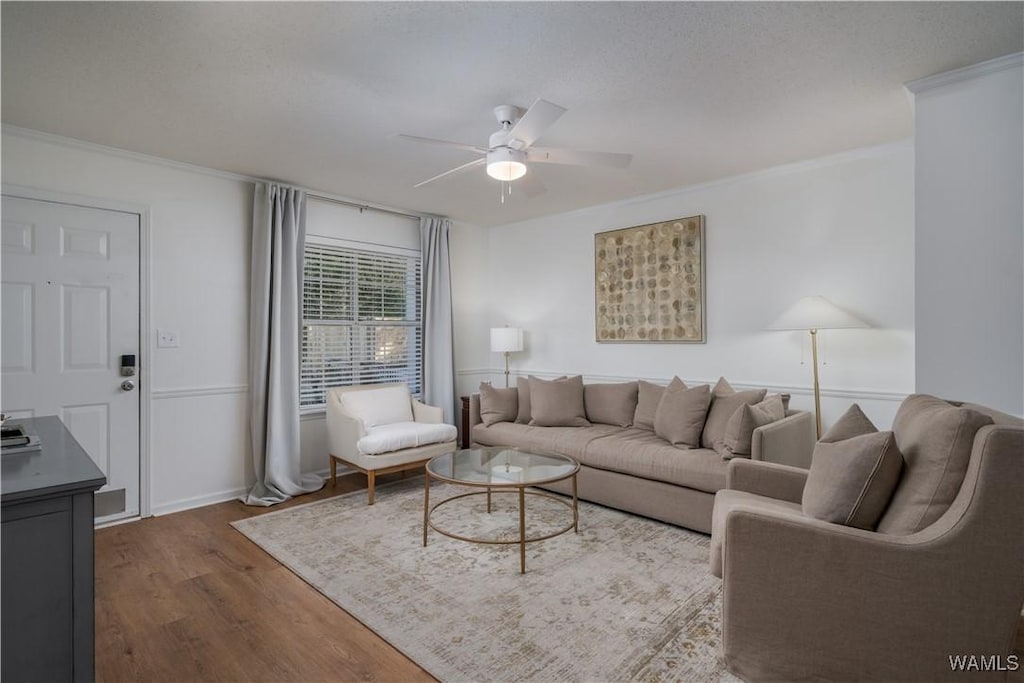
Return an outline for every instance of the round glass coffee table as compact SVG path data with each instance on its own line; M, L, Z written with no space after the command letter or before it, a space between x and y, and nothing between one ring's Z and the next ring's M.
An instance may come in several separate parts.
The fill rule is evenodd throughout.
M518 448L492 447L479 447L439 455L430 460L425 467L423 546L427 545L428 528L449 537L469 542L489 544L518 544L520 548L520 572L526 573L526 544L551 538L572 530L577 533L579 516L576 476L580 465L571 458L557 454ZM519 538L510 540L469 537L452 533L436 526L431 519L433 511L443 505L468 496L487 495L487 513L491 512L491 493L518 493ZM526 496L536 496L553 500L566 506L572 513L572 521L564 527L540 536L526 537ZM430 505L430 487L432 479L484 490L468 492L447 498ZM572 479L572 502L540 491L526 491L528 487L564 480Z

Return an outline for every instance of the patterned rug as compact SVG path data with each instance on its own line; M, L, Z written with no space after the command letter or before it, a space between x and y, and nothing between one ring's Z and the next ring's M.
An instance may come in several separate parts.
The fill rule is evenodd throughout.
M426 549L422 545L423 485L421 476L380 489L375 506L367 506L363 491L232 523L235 528L437 678L446 681L737 681L719 662L719 581L708 573L708 536L581 501L580 530L527 545L527 574L519 574L519 546L470 544L430 531ZM493 512L487 515L485 496L465 497L436 509L433 520L439 527L458 534L516 538L518 530L516 494L495 494ZM536 496L527 496L527 529L534 536L566 526L572 514L564 505ZM432 503L467 490L435 482L430 490Z

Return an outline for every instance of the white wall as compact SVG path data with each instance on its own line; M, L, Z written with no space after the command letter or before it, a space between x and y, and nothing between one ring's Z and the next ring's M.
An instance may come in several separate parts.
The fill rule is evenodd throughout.
M240 180L106 152L45 136L29 136L4 130L2 141L3 183L141 205L149 208L151 235L151 329L143 331L143 343L148 346L152 389L150 446L151 460L151 506L154 513L224 499L241 493L253 477L248 447L246 394L249 257L249 227L251 223L252 184ZM180 348L157 349L154 336L158 326L179 332Z
M665 381L675 373L688 380L712 381L722 374L738 385L766 385L790 391L798 408L810 406L807 335L762 330L782 309L805 294L823 294L876 326L874 330L825 332L822 376L826 423L856 399L879 425L889 425L899 398L913 390L913 150L907 142L794 165L704 186L492 229L454 223L451 237L458 393L470 393L483 378L501 382L501 357L488 351L488 328L511 323L527 329L527 351L513 357L513 369L541 374L582 371L590 380L642 377ZM237 177L44 136L4 130L3 183L142 205L150 209L152 240L150 353L152 358L151 496L153 512L160 513L240 495L252 480L247 431L246 382L249 232L251 220L251 184ZM597 345L593 336L593 233L698 213L707 215L708 343L703 345ZM418 244L412 221L367 211L339 236L376 242L392 238ZM322 472L327 466L322 420L313 415L303 421L303 469ZM353 210L312 200L308 208L309 233L321 234ZM156 350L154 337L158 326L179 331L181 348Z
M873 329L822 332L825 365L821 369L824 420L827 425L856 400L879 426L889 426L899 401L914 389L914 181L913 146L904 142L786 166L730 180L490 229L487 276L490 325L519 325L527 330L527 350L513 357L514 371L538 374L583 373L586 381L640 377L664 381L676 374L688 381L714 381L722 374L736 385L767 386L792 392L794 407L812 408L809 334L797 332L767 332L764 327L800 297L819 294L872 324ZM594 335L594 233L603 231L698 214L706 215L707 344L597 344ZM498 369L503 360L495 353L487 365Z
M151 270L150 329L143 332L149 353L152 389L150 446L151 470L151 511L159 514L240 496L255 480L249 451L247 392L248 304L252 185L245 178L16 129L5 129L2 138L2 171L4 184L93 198L99 206L106 200L148 207L151 230ZM486 254L486 233L470 225L452 224L453 297L458 355L481 368L487 359L474 351L482 335L476 324L485 308L485 294L480 287ZM307 234L419 249L418 221L375 211L364 211L312 199L307 206ZM328 465L323 415L313 414L302 419L302 470L325 472ZM155 337L157 327L179 331L180 348L156 349Z
M949 398L982 403L1018 415L1024 414L1024 207L1021 202L1024 185L1024 103L1022 59L1020 54L908 85L915 93L916 149L916 380L918 390Z

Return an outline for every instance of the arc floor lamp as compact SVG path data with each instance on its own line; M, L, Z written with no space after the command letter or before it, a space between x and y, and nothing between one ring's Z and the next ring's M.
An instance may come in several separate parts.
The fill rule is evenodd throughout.
M811 336L813 375L813 386L817 437L821 438L822 430L817 345L817 334L818 330L835 329L862 328L870 327L866 322L844 311L821 296L803 297L778 317L767 329L772 330L808 330Z

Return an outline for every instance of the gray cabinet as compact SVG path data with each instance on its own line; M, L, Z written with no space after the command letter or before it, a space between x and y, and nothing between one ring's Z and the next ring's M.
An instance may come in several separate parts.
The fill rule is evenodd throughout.
M0 529L3 535L0 556L0 636L2 643L0 670L4 681L94 681L94 609L93 492L105 483L105 477L56 416L19 420L40 436L41 451L1 455Z

